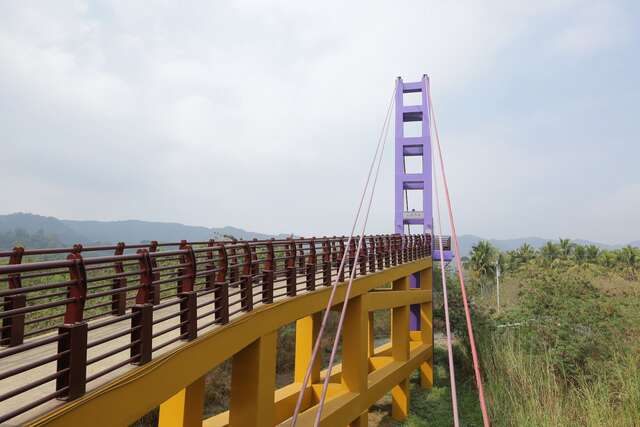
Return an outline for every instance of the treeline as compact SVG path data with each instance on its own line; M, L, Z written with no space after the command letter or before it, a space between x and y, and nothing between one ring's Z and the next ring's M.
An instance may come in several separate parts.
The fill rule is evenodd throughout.
M470 256L466 259L465 266L477 281L483 282L494 277L498 266L503 273L514 272L526 265L533 263L542 267L548 267L561 264L567 264L580 265L589 264L617 271L625 276L630 280L637 280L640 276L640 248L629 246L613 250L604 250L594 245L583 245L577 244L568 239L559 239L558 243L548 242L538 250L526 243L516 250L501 252L487 241L481 241L473 247Z
M0 232L0 249L12 249L13 247L20 246L28 248L48 248L65 246L56 235L46 233L42 230L39 230L33 233L30 233L23 229L16 229L4 232Z

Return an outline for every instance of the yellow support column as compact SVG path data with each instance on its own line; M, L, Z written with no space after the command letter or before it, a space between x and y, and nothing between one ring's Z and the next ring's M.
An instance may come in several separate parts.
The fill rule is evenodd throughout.
M368 427L368 411L367 411L365 412L364 412L357 418L349 424L349 427Z
M391 391L392 397L392 419L399 421L404 421L408 417L409 401L409 379L405 378L397 385L393 387Z
M374 313L373 311L368 313L368 354L371 358L374 354L375 345L374 326Z
M345 317L342 343L343 347L342 352L342 382L350 392L361 393L363 396L367 389L368 373L368 314L365 296L359 296L349 300ZM360 416L351 422L350 426L366 427L368 408L360 408L364 411Z
M263 336L233 356L229 423L231 427L271 427L275 424L275 406L274 402L276 357L276 343L277 333L274 331Z
M201 427L203 418L204 395L205 387L205 378L202 377L161 404L159 416L159 427Z
M409 328L409 316L410 310L408 305L392 308L391 327L392 355L394 361L405 362L409 360L410 351ZM392 417L398 421L403 421L408 417L409 397L409 382L407 377L397 385L392 388ZM404 277L393 282L393 290L409 290L409 277Z
M296 321L295 357L294 382L302 383L312 354L314 344L318 334L322 319L322 312L318 312L303 318ZM320 380L321 359L319 355L314 362L309 383L310 384L318 383Z
M420 315L421 319L421 337L423 343L433 345L432 305L432 301L430 301L422 304L421 305ZM420 370L421 386L426 389L431 389L433 384L433 355L425 362L421 363L419 370ZM420 286L422 290L427 290L432 294L433 272L432 268L431 268L420 271Z

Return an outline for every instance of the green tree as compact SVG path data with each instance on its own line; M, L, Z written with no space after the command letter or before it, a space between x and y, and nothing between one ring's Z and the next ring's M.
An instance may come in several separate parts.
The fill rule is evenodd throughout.
M559 241L558 248L560 253L560 257L564 259L567 259L571 257L573 253L576 246L570 239L564 239L560 238Z
M559 258L561 253L560 249L558 245L550 241L549 241L540 249L540 254L545 261L551 262Z
M491 283L495 273L495 265L498 258L498 250L487 241L482 240L472 247L472 250L467 264L474 278L480 286L483 293L485 284Z
M629 245L618 251L617 256L617 260L620 265L633 281L638 277L638 270L640 266L640 256L637 249Z
M513 252L513 258L515 258L519 264L525 264L532 260L536 258L537 254L535 249L529 244L525 242L522 246Z
M615 252L604 250L606 251L601 251L597 259L597 263L606 268L614 268L617 262L617 257Z
M600 249L595 245L592 244L585 247L586 257L587 262L593 263L597 263L598 257L600 253Z
M587 252L586 247L581 245L576 245L573 251L573 258L576 262L580 264L586 262L587 260Z

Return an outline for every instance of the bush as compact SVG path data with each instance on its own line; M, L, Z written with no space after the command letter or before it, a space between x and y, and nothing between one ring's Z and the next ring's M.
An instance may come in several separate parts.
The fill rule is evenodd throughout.
M515 327L516 335L528 352L549 354L550 362L556 372L568 379L579 373L585 374L589 362L606 360L611 354L612 349L620 337L623 329L623 322L621 314L611 298L592 284L592 275L575 269L540 269L532 267L522 272L525 278L520 292L519 305L505 313L498 321Z

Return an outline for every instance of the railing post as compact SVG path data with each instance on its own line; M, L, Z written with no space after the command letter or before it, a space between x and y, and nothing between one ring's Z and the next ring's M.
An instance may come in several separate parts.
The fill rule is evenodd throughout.
M132 358L138 355L138 358L131 363L140 365L144 364L151 360L152 352L153 314L153 308L152 301L154 297L153 292L153 286L154 276L151 258L147 249L138 249L136 252L139 257L138 261L139 265L139 280L140 286L136 296L135 303L132 307L131 330L130 340L133 344L130 350L130 354Z
M408 236L406 235L402 235L402 262L405 263L409 261L408 252Z
M353 236L352 236L349 242L348 255L348 263L349 271L348 269L349 277L354 268L356 260L356 241L357 237Z
M383 261L383 241L382 236L379 235L375 237L377 242L376 247L376 248L377 270L381 270L384 268Z
M360 275L366 275L367 273L367 240L365 236L362 236L361 246L361 250L358 259L359 257L359 267Z
M195 287L196 263L195 254L192 247L183 241L180 248L187 251L179 257L181 264L187 264L181 268L180 275L183 276L180 281L179 292L178 296L181 300L180 305L180 324L181 322L180 332L183 340L194 340L197 336L197 294L194 288Z
M331 256L332 268L333 268L337 271L339 267L338 252L337 245L336 247L337 240L336 242L337 237L333 236L331 240Z
M368 254L369 270L371 272L375 272L376 270L376 265L375 261L376 251L375 238L374 236L370 236L368 237L369 243L369 250Z
M333 254L331 250L331 244L325 235L322 243L323 253L322 257L323 261L323 286L329 286L332 284L331 275L331 266L332 258Z
M308 291L312 291L316 288L315 284L316 280L315 278L316 274L316 264L317 260L316 255L316 244L315 237L312 237L309 243L309 254L306 261L306 288Z
M391 239L390 239L389 235L385 235L384 238L385 243L384 248L384 264L386 268L390 268L390 243Z
M224 324L228 323L229 319L229 306L228 287L226 279L228 264L227 254L225 245L219 242L218 247L219 260L218 261L218 271L216 272L215 283L215 289L214 293L215 297L215 318L219 323Z
M249 244L250 252L250 273L252 277L252 284L255 285L260 283L259 271L260 273L259 263L256 250L256 243L251 243L253 244ZM253 242L257 242L257 238L253 238Z
M126 308L126 292L119 292L111 295L112 301L111 310L113 315L124 315ZM127 279L124 275L123 277L118 277L113 280L113 289L121 289L127 287ZM114 272L117 274L122 274L125 272L122 260L114 262ZM116 247L114 253L115 256L120 256L124 254L125 244L124 242L119 242Z
M389 239L390 245L390 265L392 266L396 266L397 264L397 235L393 234L391 234Z
M7 346L16 346L22 344L24 339L24 334L25 314L21 313L3 318L2 323L3 328L0 337L0 344ZM26 306L26 294L19 294L17 295L9 295L4 297L4 311L23 308ZM14 265L21 264L24 252L24 248L20 247L14 247L12 254L10 256L9 264ZM17 273L8 275L8 283L9 289L19 289L22 287L20 273Z
M131 363L139 365L145 364L151 360L152 354L153 314L153 305L149 303L137 304L132 307L131 330L131 341L133 344L130 350L130 356L138 358Z
M339 253L338 257L337 268L339 269L341 263L344 258L345 254L345 236L341 236L339 242ZM344 282L345 278L345 270L347 269L348 263L345 261L343 268L339 275L338 280L340 282Z
M297 282L296 259L296 246L295 242L290 238L287 247L286 270L287 296L295 296L297 292Z
M253 308L253 282L251 272L251 252L248 242L243 247L243 270L240 283L241 289L240 295L241 297L241 307L243 311L251 311Z
M150 300L153 305L156 305L160 303L160 285L156 283L152 283L160 280L160 272L156 271L157 272L152 273L152 282L149 289L150 290L151 300ZM157 252L158 248L158 242L154 240L150 242L150 245L148 251L149 253L153 253ZM158 268L156 257L150 257L149 260L153 272Z
M414 235L409 235L409 246L410 260L413 261L415 260L416 238L416 236Z
M73 252L68 255L67 259L73 262L69 269L70 280L74 282L68 288L68 298L73 300L67 303L64 318L64 324L71 324L83 321L83 314L87 291L87 277L83 259L80 253L81 249L81 245L76 245Z
M206 270L210 271L205 277L205 289L213 289L215 285L215 276L216 276L214 271L215 267L213 252L213 248L216 244L214 239L209 239L207 246L209 248L206 253L206 257L208 261L206 265Z
M273 244L273 238L266 243L266 254L263 271L262 282L262 303L269 304L273 302L274 275L275 267L275 256Z
M151 302L153 297L152 292L152 287L154 279L152 263L148 250L144 249L138 249L136 253L139 257L139 280L140 286L137 293L135 302L139 305L149 303Z
M300 274L304 274L305 272L305 255L302 242L296 244L297 248L298 273ZM302 239L302 237L299 238Z
M64 319L64 324L58 328L58 353L63 355L57 362L57 372L61 374L56 378L56 390L61 391L60 400L73 400L84 394L86 389L87 336L88 332L87 323L83 321L83 313L87 290L86 272L83 260L80 254L82 249L81 245L74 245L74 251L66 258L73 262L69 269L70 280L75 282L68 287L68 295L73 301L67 303Z
M239 279L239 270L237 256L236 248L232 245L227 249L228 257L229 281L229 286L237 287Z
M87 323L82 321L77 323L61 325L58 329L58 334L60 338L58 342L58 354L64 354L57 362L57 372L62 373L56 380L56 390L64 390L58 399L65 400L73 400L83 395L86 390L86 372L87 350L87 341L88 327Z

